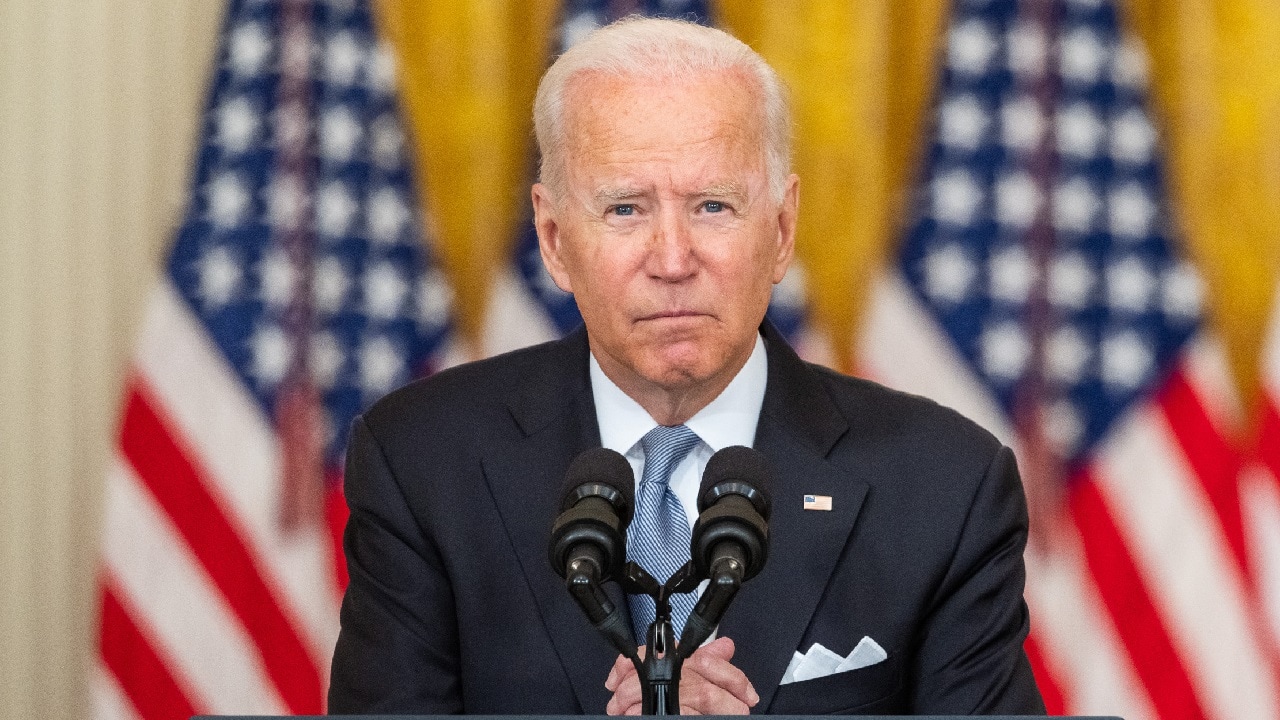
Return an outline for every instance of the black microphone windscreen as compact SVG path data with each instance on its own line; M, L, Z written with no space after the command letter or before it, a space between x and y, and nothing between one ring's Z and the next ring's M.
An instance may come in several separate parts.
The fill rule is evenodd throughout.
M763 499L763 508L760 513L767 519L771 501L770 479L771 475L770 465L766 457L758 451L744 446L729 446L718 451L707 461L698 495L698 505L700 513L717 500L716 487L727 482L737 482L748 486Z
M620 513L624 526L629 523L634 503L635 478L631 465L622 454L610 449L601 447L588 450L578 455L573 461L568 469L562 495L561 510L567 509L580 498L578 492L583 485L598 484L607 486L621 495L624 505Z

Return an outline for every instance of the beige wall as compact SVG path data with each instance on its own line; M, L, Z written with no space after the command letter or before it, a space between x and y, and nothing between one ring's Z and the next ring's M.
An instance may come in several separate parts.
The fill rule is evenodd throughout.
M0 718L75 718L88 714L83 680L91 654L95 612L94 575L103 466L111 446L123 377L142 303L183 205L199 116L224 2L220 0L1 0L0 5Z

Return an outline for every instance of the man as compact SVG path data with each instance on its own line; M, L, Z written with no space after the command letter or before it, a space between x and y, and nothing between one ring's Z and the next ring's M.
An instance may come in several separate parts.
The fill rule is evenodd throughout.
M556 284L575 295L586 326L566 339L444 372L387 397L354 424L346 483L351 516L345 541L352 582L345 598L330 695L332 712L638 713L641 697L635 671L592 629L549 566L545 552L565 470L577 453L603 445L627 454L639 480L629 551L651 542L685 552L699 476L713 450L748 443L764 453L774 468L770 558L763 572L744 586L716 634L686 662L680 694L685 713L1031 713L1044 711L1021 646L1029 625L1022 594L1027 513L1011 452L966 420L935 404L804 364L763 319L773 284L780 282L792 258L799 182L789 171L788 118L781 82L755 52L721 32L677 21L633 19L602 29L558 59L540 84L534 115L543 168L532 197L543 260ZM848 656L861 641L875 646L868 666L812 678L795 672L797 654ZM630 607L639 637L653 609L613 588L616 602Z

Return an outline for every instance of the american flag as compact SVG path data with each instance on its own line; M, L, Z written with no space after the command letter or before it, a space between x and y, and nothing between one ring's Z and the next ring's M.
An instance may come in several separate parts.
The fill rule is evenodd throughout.
M207 110L190 203L158 287L150 298L123 409L120 438L107 483L101 592L100 645L92 682L93 715L105 718L178 718L198 713L307 714L322 713L343 575L332 528L343 524L339 466L352 416L384 393L429 369L448 336L451 293L422 239L404 126L398 116L394 56L376 37L369 5L361 0L232 0L228 10Z
M867 374L954 406L1004 438L1017 452L1031 504L1033 541L1027 553L1032 635L1026 646L1051 711L1143 718L1277 718L1275 648L1258 632L1260 616L1249 577L1236 480L1237 458L1226 438L1233 418L1226 366L1203 324L1203 285L1179 244L1161 166L1159 134L1149 112L1145 54L1108 0L956 0L946 40L932 136L901 251L878 289L858 354Z
M551 339L568 333L581 323L581 317L573 297L556 286L542 264L535 229L530 216L523 224L515 246L514 273L498 285L493 318L499 324L487 334L486 348L491 353ZM690 20L705 24L714 24L714 18L706 0L568 0L563 6L555 40L557 53L562 53L595 30L618 19L631 15L659 16ZM769 319L790 339L798 339L806 326L807 303L803 268L796 263L783 282L776 286L768 312Z
M1255 424L1256 434L1252 453L1243 473L1241 490L1253 575L1266 611L1269 634L1280 643L1280 290L1277 290L1265 342L1260 373L1263 392Z

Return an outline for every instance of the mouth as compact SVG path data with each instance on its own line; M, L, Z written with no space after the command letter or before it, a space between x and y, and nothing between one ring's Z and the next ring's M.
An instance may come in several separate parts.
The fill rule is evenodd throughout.
M649 321L671 319L706 317L706 313L690 310L664 310L639 317L639 321Z

